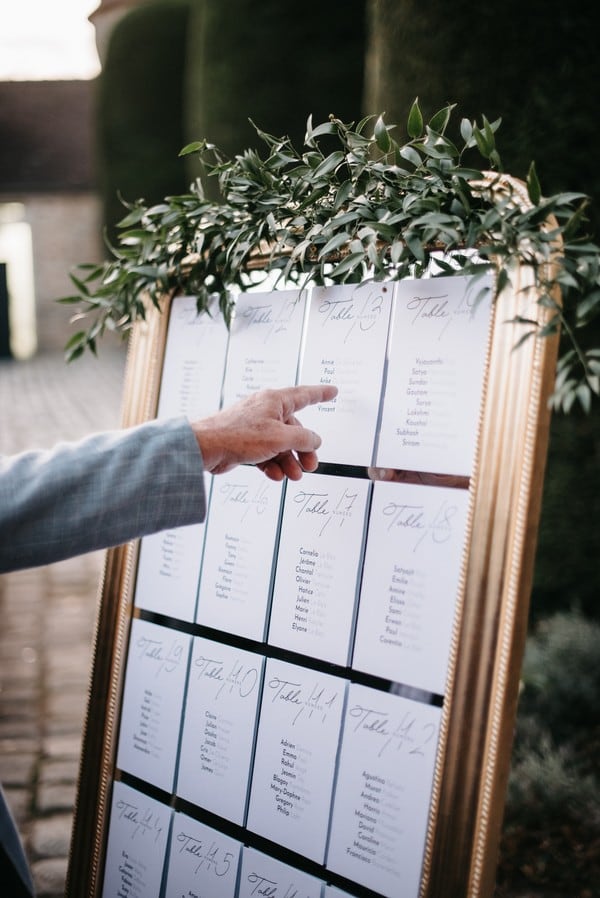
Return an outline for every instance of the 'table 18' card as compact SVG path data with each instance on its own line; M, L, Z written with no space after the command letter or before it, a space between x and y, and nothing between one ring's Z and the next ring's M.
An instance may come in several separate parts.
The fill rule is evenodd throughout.
M191 639L188 635L139 619L132 620L116 766L167 791L172 791Z
M390 354L376 462L379 467L470 477L472 470L482 394L490 324L492 287L490 280L457 276L400 281L396 284Z
M313 860L321 863L324 857L334 773L346 687L346 680L273 659L269 659L266 666L264 687L247 825L248 829Z
M451 638L465 538L469 496L466 490L397 483L374 483L352 666L360 670L438 694L444 694Z
M306 300L306 292L297 290L283 290L266 293L249 292L240 294L236 300L234 317L232 322L224 387L224 406L229 405L259 390L289 386L296 383Z
M351 632L354 622L359 567L361 562L365 525L366 508L371 482L362 479L305 474L300 482L287 484L268 641L272 644L341 665L347 665Z
M249 772L252 758L258 702L261 688L264 658L253 653L198 637L194 641L188 688L178 775L177 794L190 801L237 824L243 825L247 798Z
M159 898L171 815L171 809L159 802L120 782L114 782L104 874L102 898Z
M331 402L317 404L302 410L298 415L303 424L319 433L323 441L318 455L322 462L359 466L371 466L379 408L379 401L384 368L393 285L384 283L315 288L312 292L309 309L306 343L301 364L300 383L333 384L339 388L338 396Z
M441 709L352 683L349 689L348 702L344 717L343 736L326 867L389 898L418 898L432 786Z
M207 520L203 566L198 598L197 623L252 639L263 640L266 614L271 588L273 559L280 514L282 483L271 481L257 468L250 466L239 466L229 474L220 475L214 480Z
M235 898L237 875L241 850L241 843L181 813L174 813L166 892L168 898Z
M225 367L228 339L228 330L215 300L210 313L197 314L196 297L181 296L174 299L171 306L157 415L161 418L185 414L191 419L200 418L213 414L219 408Z

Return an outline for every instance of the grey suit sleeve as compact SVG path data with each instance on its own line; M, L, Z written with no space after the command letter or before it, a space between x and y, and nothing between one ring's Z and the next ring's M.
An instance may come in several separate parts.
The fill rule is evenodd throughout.
M60 444L51 451L27 452L14 457L0 458L0 572L45 564L86 552L120 544L156 531L200 522L206 516L202 457L190 425L184 417L165 421L153 421L128 430L96 434L80 442Z

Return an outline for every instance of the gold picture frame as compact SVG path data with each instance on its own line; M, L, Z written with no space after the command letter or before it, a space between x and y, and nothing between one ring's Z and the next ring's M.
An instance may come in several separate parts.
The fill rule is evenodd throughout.
M546 310L536 303L527 269L522 269L495 303L492 316L474 469L470 481L469 537L462 561L461 596L451 644L449 688L444 703L420 892L421 898L489 898L493 889L525 638L549 428L549 399L553 385L558 338L530 339L515 349L524 327L513 320L521 312L524 292L531 296L531 306L542 320ZM100 896L125 665L138 544L131 544L108 551L100 595L91 682L67 886L67 896ZM167 299L162 313L150 307L146 320L137 324L131 340L124 393L123 426L132 426L152 418L156 412L169 316Z

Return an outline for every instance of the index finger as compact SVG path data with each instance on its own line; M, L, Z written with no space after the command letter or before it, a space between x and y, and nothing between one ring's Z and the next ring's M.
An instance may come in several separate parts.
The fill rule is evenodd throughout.
M331 401L338 394L338 388L333 385L301 385L299 386L285 388L281 391L284 414L286 418L305 407L317 403Z

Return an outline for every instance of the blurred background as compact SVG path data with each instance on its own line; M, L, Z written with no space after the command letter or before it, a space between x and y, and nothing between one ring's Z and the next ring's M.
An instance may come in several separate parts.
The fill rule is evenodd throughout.
M523 178L534 158L544 193L580 191L592 196L589 227L596 240L600 218L600 61L591 0L568 6L555 0L509 0L495 5L435 0L306 0L300 6L265 0L23 0L0 10L0 356L16 365L36 355L59 355L69 335L69 311L54 300L70 292L68 270L78 263L102 259L124 209L120 199L154 201L185 190L195 174L192 158L179 159L178 152L188 142L206 137L230 155L260 143L249 119L270 133L290 135L300 149L309 113L317 123L332 113L346 121L381 112L403 140L408 109L417 95L426 117L448 102L458 103L454 118L503 118L497 141L506 171ZM600 418L597 407L589 417L577 412L553 421L523 681L498 878L497 896L600 896L600 638ZM600 327L587 337L598 345Z

